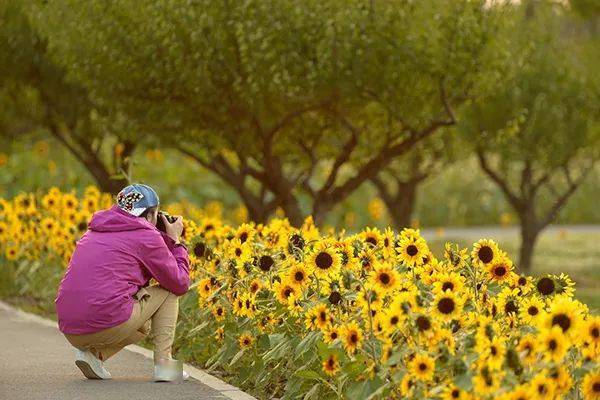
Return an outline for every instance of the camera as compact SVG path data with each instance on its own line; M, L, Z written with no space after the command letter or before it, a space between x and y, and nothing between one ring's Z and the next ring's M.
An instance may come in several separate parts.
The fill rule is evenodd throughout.
M163 220L161 216L162 215L164 215L169 223L171 223L175 222L177 218L164 211L159 211L156 226L159 230L166 233L166 228Z

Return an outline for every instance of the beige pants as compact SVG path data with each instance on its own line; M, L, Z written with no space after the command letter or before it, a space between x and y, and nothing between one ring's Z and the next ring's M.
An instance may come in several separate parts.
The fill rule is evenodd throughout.
M82 350L88 350L100 360L105 361L126 346L141 341L149 334L154 346L154 359L170 358L178 313L178 297L164 288L157 286L151 286L141 289L134 295L135 301L130 319L116 326L89 334L77 335L65 334L68 341L75 347Z

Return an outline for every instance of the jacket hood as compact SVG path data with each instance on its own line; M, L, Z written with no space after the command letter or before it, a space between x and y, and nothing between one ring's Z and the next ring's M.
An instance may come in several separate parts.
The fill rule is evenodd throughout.
M112 232L127 231L143 229L157 229L144 218L134 216L122 210L116 205L109 209L95 212L88 226L90 230L101 232Z

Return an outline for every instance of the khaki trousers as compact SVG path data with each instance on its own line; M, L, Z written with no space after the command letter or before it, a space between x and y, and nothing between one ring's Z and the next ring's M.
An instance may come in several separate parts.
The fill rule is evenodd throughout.
M130 319L116 326L89 334L77 335L65 334L68 341L75 347L81 350L87 350L103 361L107 360L127 345L141 341L149 334L154 346L154 360L166 358L171 358L171 349L173 342L178 313L178 297L160 286L155 285L140 289L133 297L136 299Z

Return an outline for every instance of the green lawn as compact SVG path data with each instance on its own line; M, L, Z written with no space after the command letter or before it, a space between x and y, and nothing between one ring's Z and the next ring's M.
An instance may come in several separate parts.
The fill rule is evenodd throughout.
M567 273L576 283L576 296L598 314L600 310L600 233L571 233L565 234L550 233L542 235L537 245L532 270L528 273L535 276L550 273L554 274ZM514 262L518 263L518 249L519 241L516 237L497 240L501 248L508 252ZM445 240L441 239L429 240L430 246L437 256L442 256ZM469 247L479 238L475 237L466 237L460 240L449 240L462 246Z

